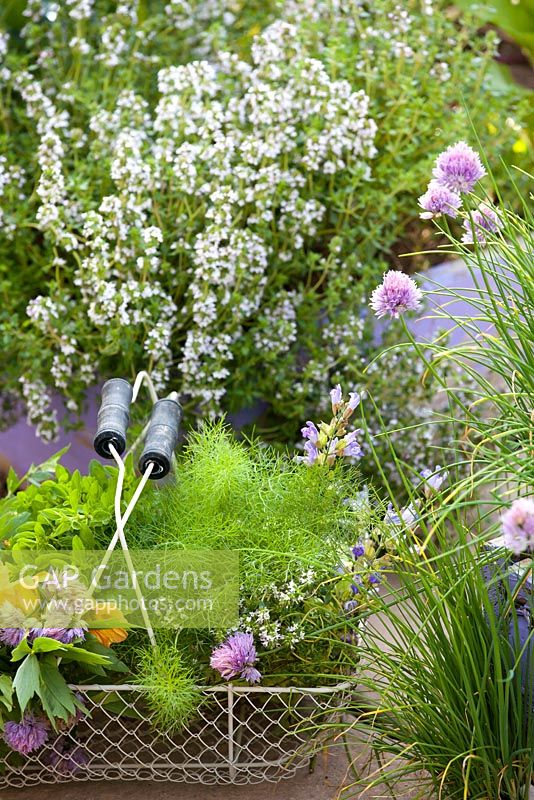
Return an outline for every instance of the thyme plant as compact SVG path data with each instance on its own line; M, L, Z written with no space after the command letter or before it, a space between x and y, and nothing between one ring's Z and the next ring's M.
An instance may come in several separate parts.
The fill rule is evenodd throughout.
M66 422L75 422L88 385L114 374L132 375L147 365L160 389L177 384L190 413L206 417L237 410L262 397L270 402L261 428L270 438L295 438L297 425L318 407L332 384L356 386L372 336L365 312L366 298L394 244L403 239L419 241L428 223L419 221L410 199L436 149L464 133L463 97L484 138L499 152L510 155L518 123L514 97L501 95L489 75L495 36L480 37L468 15L460 22L444 12L441 3L349 0L341 4L320 0L266 4L185 3L81 1L53 4L29 0L20 19L5 15L0 50L2 216L0 250L3 393L24 399L29 420L45 439L54 439L60 420L49 401L57 391L66 401Z

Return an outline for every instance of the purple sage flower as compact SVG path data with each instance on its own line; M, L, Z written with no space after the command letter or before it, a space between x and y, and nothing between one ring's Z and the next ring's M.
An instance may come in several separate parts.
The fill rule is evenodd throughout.
M476 240L478 244L482 245L486 244L486 233L496 233L503 225L497 211L491 206L485 203L481 203L476 210L472 211L470 217L464 220L463 225L465 232L462 238L462 243L471 244Z
M389 503L386 514L383 521L388 525L393 526L400 526L404 525L410 527L416 523L419 519L419 515L413 504L403 508L399 515L394 509L392 503Z
M449 147L438 156L433 170L433 174L439 184L443 185L453 192L458 193L467 193L471 191L478 180L482 178L486 173L479 156L477 152L464 142L461 141Z
M330 396L331 400L332 410L334 414L338 411L343 401L343 397L342 390L340 384L337 384L330 392Z
M357 441L353 441L346 446L343 451L343 456L359 458L362 458L364 454L362 449L360 445Z
M369 581L371 585L376 585L381 583L381 577L376 573L370 574Z
M250 683L258 683L261 678L260 672L253 666L257 659L257 653L255 648L252 634L239 632L232 635L222 644L211 653L210 666L218 671L224 679L229 680L235 677L239 677Z
M357 392L349 392L349 400L347 403L347 407L350 411L354 411L361 402L361 394Z
M302 459L308 466L312 466L316 461L319 455L318 449L314 443L310 441L307 441L304 446L304 450L307 454Z
M362 449L356 438L361 433L360 429L349 432L340 443L344 445L342 455L344 456L351 457L362 458L364 454Z
M422 293L415 282L407 275L399 271L391 270L384 275L383 282L372 293L370 305L379 319L389 313L392 318L399 318L404 312L417 310L421 306Z
M365 553L365 548L363 544L361 543L357 543L352 549L352 554L355 559L362 557Z
M427 468L423 469L420 473L421 478L423 479L425 494L430 495L435 492L438 492L442 485L448 479L448 471L442 471L440 465L436 465L435 469Z
M305 426L301 429L301 433L303 438L307 439L314 444L317 444L319 436L319 432L315 424L311 421L307 421Z
M503 538L505 546L517 555L527 551L534 546L534 500L526 498L521 498L514 501L511 507L503 514L502 519Z
M19 645L27 632L22 628L2 628L0 631L0 642L12 648L14 648Z
M26 712L21 722L7 721L4 726L4 739L11 749L24 755L26 755L38 749L47 741L48 737L49 723L45 718L36 716L30 712Z
M457 217L457 212L461 205L461 198L462 197L434 179L430 183L425 193L419 197L419 205L423 210L420 214L421 219L431 219L439 217L444 214L446 214L453 218Z

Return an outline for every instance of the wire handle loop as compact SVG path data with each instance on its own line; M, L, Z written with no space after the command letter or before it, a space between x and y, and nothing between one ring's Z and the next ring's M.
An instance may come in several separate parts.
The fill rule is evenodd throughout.
M89 591L92 595L116 547L120 543L139 603L142 616L152 647L157 647L154 631L138 581L125 534L125 527L149 479L161 478L169 472L171 464L176 465L175 449L178 438L182 412L177 393L173 392L163 399L159 399L151 377L145 370L136 375L133 387L125 379L118 378L107 381L102 390L102 404L98 417L98 429L94 444L96 450L102 457L115 459L118 469L114 503L116 529L99 566L92 578ZM153 404L151 418L124 457L125 458L146 438L145 445L139 462L141 477L132 497L123 514L121 509L124 489L125 465L122 455L126 446L126 431L129 421L129 406L136 401L142 386L146 387Z

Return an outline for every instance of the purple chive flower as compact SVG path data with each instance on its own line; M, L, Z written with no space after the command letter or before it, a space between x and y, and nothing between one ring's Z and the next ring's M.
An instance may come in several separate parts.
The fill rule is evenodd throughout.
M476 210L472 211L470 217L464 220L463 225L465 232L462 238L462 243L471 244L476 240L481 245L486 244L486 232L492 233L496 233L503 225L497 211L491 206L485 203L481 203Z
M211 653L210 666L218 671L226 681L238 676L250 683L260 682L261 674L253 665L257 660L257 653L255 648L252 634L239 632L228 637L228 639Z
M534 545L534 500L526 498L521 498L514 501L511 507L502 516L502 520L503 537L505 546L517 555L528 550Z
M355 559L362 557L365 553L365 548L363 544L359 543L352 548L352 554Z
M47 741L49 725L45 718L36 716L30 712L26 712L23 717L22 721L19 723L12 721L6 722L4 728L4 739L11 749L22 754L26 755L38 749Z
M81 627L76 627L72 628L33 628L30 632L30 638L33 639L40 637L45 637L54 639L64 644L69 644L78 638L85 639L85 630Z
M438 156L433 170L433 174L439 184L443 185L453 192L458 193L467 193L471 191L478 180L482 178L486 173L477 152L464 142L461 141L449 147Z
M305 426L301 429L301 433L303 438L307 439L314 444L317 444L319 435L319 432L315 424L311 421L307 421Z
M398 271L391 270L384 275L383 282L372 293L370 305L379 319L389 313L392 318L397 318L407 311L415 311L421 306L422 293L415 282L407 275Z
M89 758L86 749L79 745L69 750L69 740L63 736L58 738L54 744L54 749L46 754L46 761L49 766L53 767L55 772L64 775L76 774L88 764Z
M423 210L420 214L421 219L432 219L440 216L446 214L453 218L457 217L457 212L461 205L461 197L456 193L434 179L429 185L426 192L419 197L419 205Z
M334 414L338 411L343 401L342 389L339 383L330 391L330 396L331 400L332 410Z
M14 648L21 642L27 632L22 628L2 628L0 631L0 642L12 648Z

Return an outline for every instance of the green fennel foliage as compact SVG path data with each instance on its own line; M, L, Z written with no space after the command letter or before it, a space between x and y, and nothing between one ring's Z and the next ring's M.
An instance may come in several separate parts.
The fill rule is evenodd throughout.
M131 524L131 536L138 547L167 545L187 549L234 549L240 553L242 579L245 595L253 595L267 583L282 583L299 575L303 569L313 568L320 575L331 577L339 560L340 552L356 543L368 522L365 510L356 511L344 501L358 492L358 482L356 469L341 466L335 469L308 468L260 444L238 442L222 424L204 425L199 432L193 433L178 463L175 482L159 492L149 494Z
M145 699L151 714L151 722L155 728L171 735L181 729L197 712L202 696L196 685L198 679L190 665L186 661L185 650L178 648L174 642L162 640L154 650L150 645L136 651L136 680L147 690Z

